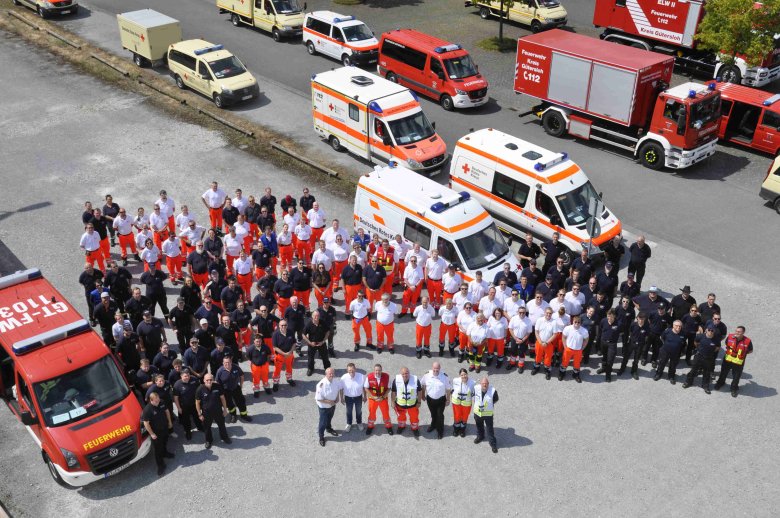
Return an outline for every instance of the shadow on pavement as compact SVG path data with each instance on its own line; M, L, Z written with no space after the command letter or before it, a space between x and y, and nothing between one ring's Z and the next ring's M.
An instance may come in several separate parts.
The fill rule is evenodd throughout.
M24 270L25 266L17 256L6 246L2 240L0 240L0 276L4 276L20 270ZM5 213L0 213L0 219L1 221Z

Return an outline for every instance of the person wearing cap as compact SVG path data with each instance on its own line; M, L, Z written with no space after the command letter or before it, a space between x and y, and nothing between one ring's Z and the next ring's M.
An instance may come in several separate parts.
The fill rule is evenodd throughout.
M89 301L93 309L98 307L101 303L103 293L108 293L109 289L103 285L103 281L99 279L96 279L93 288L89 294ZM98 323L93 320L90 324L94 327Z
M294 289L290 279L290 275L288 269L283 269L281 273L281 277L274 283L273 290L278 308L279 316L283 318L287 310L290 305L290 301L294 294Z
M564 260L561 256L557 258L555 264L545 273L552 277L552 285L555 290L564 290L565 286L565 282L569 275L569 268L564 266Z
M633 302L638 312L644 312L647 316L656 313L659 305L662 303L668 312L669 305L669 301L660 295L657 287L654 285L649 288L647 293L638 296L633 299Z
M627 273L627 280L622 282L619 288L619 292L622 297L628 297L631 301L640 294L640 288L639 284L635 282L633 273Z
M438 310L442 303L443 280L443 276L447 268L447 263L443 258L439 257L439 253L437 249L431 250L431 256L426 260L424 265L425 277L425 283L429 299L434 309Z
M260 394L261 382L266 394L270 395L272 391L269 381L269 368L272 355L272 350L264 341L262 337L256 336L252 344L247 350L247 357L250 363L253 386L253 394L254 398L258 398Z
M308 347L307 376L311 376L314 372L315 356L318 353L326 370L330 367L330 363L326 341L329 330L318 311L314 311L309 319L306 323L303 329L303 341Z
M744 367L744 363L747 355L753 352L753 345L752 340L745 335L745 327L740 325L736 327L735 332L727 336L725 344L725 355L721 367L721 371L715 386L715 390L719 390L725 383L730 371L732 375L731 392L732 397L737 398L739 387L739 383Z
M696 299L691 295L692 291L689 285L686 285L680 289L681 293L675 296L671 300L669 310L674 320L681 320L685 315L689 314L692 305L697 305Z
M154 455L157 466L157 473L159 477L164 474L166 468L165 459L174 457L174 455L167 450L167 445L169 430L172 426L171 416L169 411L161 407L159 394L153 393L150 398L149 401L143 410L141 418L142 423L152 441Z
M285 370L287 383L291 386L297 385L293 379L293 369L294 355L296 340L292 333L288 331L288 324L286 320L281 320L273 334L272 339L272 343L274 354L273 392L278 392L282 370ZM309 354L314 355L310 347Z
M88 223L85 227L85 231L81 236L79 245L81 250L85 253L87 263L91 265L97 263L99 270L105 270L105 265L103 252L100 245L101 242L99 234L96 232L92 223Z
M715 327L711 325L705 327L704 333L698 334L695 339L696 345L696 352L692 367L686 377L683 388L689 388L694 382L696 377L701 373L702 375L702 387L707 395L711 393L710 386L712 371L713 360L719 348L719 345L715 338Z
M606 317L600 320L599 325L599 336L602 359L602 366L597 370L597 374L604 373L607 382L612 382L612 371L615 357L617 353L617 344L620 338L621 332L620 322L617 319L617 312L613 309L609 309L606 314Z
M462 276L458 273L456 264L450 263L447 268L442 277L443 296L443 300L451 299L457 295L463 282Z
M606 293L609 307L612 307L618 286L617 265L620 263L614 263L611 261L606 261L603 271L600 271L595 275L597 283L598 290Z
M313 201L310 209L306 213L306 218L312 230L312 239L315 243L319 242L325 229L326 219L326 214L320 207L318 202Z
M518 306L515 314L508 322L507 328L510 336L510 355L508 364L506 369L510 370L516 366L520 375L524 372L526 353L528 350L529 338L535 326L527 315L528 309L524 306Z
M676 384L676 370L682 350L685 345L686 339L682 331L683 326L681 320L674 320L671 327L664 330L661 335L661 340L662 344L660 348L656 371L654 381L661 379L664 369L668 362L668 377L671 384Z
M475 386L473 396L473 411L475 422L477 429L477 436L474 440L474 444L480 444L484 439L486 430L489 444L493 453L498 453L496 438L494 432L494 405L499 401L499 397L498 393L490 383L488 377L486 376L481 379L479 386Z
M520 246L518 250L518 257L523 269L528 268L531 260L536 260L541 254L541 249L538 244L534 243L533 236L530 232L527 232L524 241Z
M162 344L166 340L163 321L153 316L152 312L147 310L143 312L143 319L139 324L136 330L140 339L141 349L144 353L146 358L152 360L159 351Z
M112 329L115 321L115 315L118 310L117 304L112 301L108 292L103 291L100 296L100 303L94 306L94 310L93 317L100 327L102 339L106 345L113 349L115 345Z
M638 363L643 351L646 351L648 341L650 334L650 326L644 313L640 312L636 317L635 321L631 323L628 335L628 340L624 341L623 352L623 356L620 367L617 373L618 376L622 375L628 364L629 359L633 360L630 372L634 380L638 380Z
M387 271L379 263L379 258L375 256L371 256L368 265L363 268L363 283L370 307L374 307L384 293L383 289L386 283Z
M443 306L439 309L438 314L440 318L440 322L438 335L439 349L439 357L443 357L445 349L445 340L448 345L451 358L455 356L455 350L458 332L456 321L459 311L454 302L452 297L446 296Z
M546 275L541 269L537 267L537 259L531 259L529 263L528 267L523 269L520 275L521 278L525 276L528 280L528 282L532 287L532 293L535 293L537 287L544 283Z
M288 194L281 199L280 206L282 212L285 216L290 213L290 209L292 209L292 212L295 213L297 212L297 202L294 197Z
M351 301L348 310L352 320L353 342L355 351L359 350L361 339L361 327L366 336L366 348L373 349L373 338L370 323L370 317L371 307L369 303L365 298L365 294L363 290L359 290L355 299Z
M322 304L317 309L328 331L327 336L327 343L328 353L330 358L337 358L334 346L334 338L337 331L336 323L337 317L336 310L332 305L330 297L324 297Z
M296 267L291 270L290 275L290 281L293 287L294 296L297 297L299 302L303 307L306 312L309 312L310 297L312 288L312 270L306 264L308 258L303 258L299 255L297 262Z
M562 382L565 378L569 363L573 360L573 377L577 383L581 383L580 372L583 350L588 341L589 337L588 331L581 326L581 316L573 316L570 324L563 329L562 334L564 345L564 353L560 364L558 378Z
M193 377L188 368L183 368L180 374L181 378L174 383L173 388L173 392L174 402L177 410L179 421L184 430L186 439L189 440L192 438L192 428L195 427L201 432L203 428L196 406L196 394L199 387L199 382Z
M204 318L198 319L198 328L194 331L193 336L198 342L200 346L204 348L208 355L216 346L215 339L216 341L215 328L211 326L208 320Z
M205 431L205 449L211 448L213 441L213 437L211 427L212 423L216 423L218 427L220 437L223 442L230 445L232 441L229 437L225 424L225 418L228 414L227 404L224 392L224 388L218 383L214 383L214 375L210 374L206 374L203 379L203 384L198 389L196 393L196 409Z
M545 275L544 280L541 284L536 287L536 292L542 294L544 301L548 303L556 297L557 290L553 283L553 275L549 273Z
M698 309L696 305L691 305L688 314L685 315L680 319L683 325L682 332L686 338L685 359L686 365L690 366L691 364L690 358L695 348L695 341L696 335L703 332L704 323L698 313Z
M673 320L666 305L662 302L658 304L655 312L648 315L649 333L648 339L645 347L640 355L642 359L641 363L644 367L648 361L652 361L652 367L656 369L659 348L662 343L661 336L664 330L672 326ZM648 352L651 358L648 360Z
M651 258L652 254L651 248L645 243L646 239L644 235L640 235L633 244L630 245L629 250L628 274L636 274L636 279L637 285L641 287L641 284L645 274L646 266L647 261Z
M135 240L135 236L133 232L133 221L128 217L124 208L119 208L117 215L113 220L111 229L118 234L119 240L119 245L123 266L127 266L127 252L128 248L131 250L136 260L140 262L140 258L138 255Z
M394 322L397 311L397 304L391 301L389 294L383 293L380 300L374 304L374 310L376 314L377 354L381 354L386 343L391 354L394 354Z
M206 348L201 346L198 338L194 337L190 339L190 347L182 354L184 367L188 368L192 375L199 379L203 379L209 365L209 352ZM202 325L207 325L207 322L202 322Z
M423 296L420 304L414 310L412 315L415 319L416 324L415 331L416 356L419 359L424 355L429 358L431 357L430 348L430 339L432 331L432 320L436 313L434 307L429 304L429 297Z
M561 253L565 250L565 246L559 240L560 234L557 232L553 232L550 240L544 241L541 245L541 251L545 258L542 268L543 272L547 273L552 267L556 265L556 260L560 257Z
M357 256L349 256L348 263L340 272L340 278L339 282L344 289L345 307L345 319L352 319L351 308L351 303L356 297L358 292L362 291L363 283L363 268L357 262ZM337 235L337 244L339 239Z
M166 341L161 344L160 351L155 356L152 361L152 363L163 376L167 380L173 367L173 361L177 358L178 354L174 351L171 350L169 345Z
M478 312L473 311L473 302L466 302L463 309L458 314L456 321L458 329L458 344L459 348L458 363L462 363L464 360L468 351L470 351L470 347L468 331L472 323L474 323Z

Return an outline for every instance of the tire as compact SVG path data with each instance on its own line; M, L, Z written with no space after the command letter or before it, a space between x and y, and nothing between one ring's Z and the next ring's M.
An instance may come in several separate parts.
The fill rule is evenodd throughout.
M643 166L652 170L659 170L664 166L665 162L664 157L665 155L663 147L659 143L652 141L643 144L639 151L639 157Z
M146 63L146 59L142 56L134 52L133 57L133 61L137 67L144 67Z
M353 65L352 61L349 55L345 54L341 56L341 61L343 65L343 66L347 67Z
M391 72L387 72L386 77L386 79L392 82L397 83L399 82L398 79L397 75Z
M490 14L490 9L486 7L481 7L479 13L480 17L484 20L486 20L490 17L491 13Z
M541 31L542 27L541 23L537 20L533 20L531 24L531 32L535 34Z
M68 485L62 478L59 474L53 462L45 452L42 452L43 460L46 464L50 474L56 483L62 487L67 488L72 488L72 486Z
M213 99L214 104L217 108L224 109L224 102L222 96L219 94L214 94Z
M274 28L272 31L272 37L275 42L280 42L281 40L281 35L278 30Z
M329 139L329 143L334 150L338 152L340 152L344 149L339 140L338 137L332 135Z
M542 118L542 124L545 131L548 134L555 137L561 137L566 131L566 123L562 115L557 110L548 110Z
M448 111L452 111L454 108L454 103L450 95L444 94L440 99L440 104L444 110Z
M780 197L779 197L775 199L773 203L773 207L779 215L780 213Z
M313 56L317 54L316 48L315 47L312 41L308 41L306 44L306 47L309 54Z
M742 80L742 76L741 72L737 66L733 65L724 65L720 70L721 81L736 84L741 84Z
M233 26L238 27L239 27L240 23L240 18L238 14L233 13L231 16L231 22Z
M186 85L184 83L182 78L177 73L174 78L176 83L177 87L182 90L186 89Z
M39 7L38 6L37 13L42 19L46 19L50 16L48 14L43 8Z

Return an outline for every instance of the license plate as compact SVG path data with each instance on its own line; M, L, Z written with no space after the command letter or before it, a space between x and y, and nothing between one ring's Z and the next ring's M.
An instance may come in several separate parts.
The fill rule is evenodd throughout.
M65 15L63 14L70 14L71 12L71 10L69 9L67 10L63 10L62 9L61 14Z
M104 478L107 478L116 474L122 471L127 468L130 464L128 463L104 474Z
M247 100L252 98L253 97L250 93L250 95L243 96L242 99L243 100Z

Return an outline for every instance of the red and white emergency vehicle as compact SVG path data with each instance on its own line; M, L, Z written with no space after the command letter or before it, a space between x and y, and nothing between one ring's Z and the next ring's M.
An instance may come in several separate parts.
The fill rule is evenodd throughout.
M142 458L149 452L151 443L141 426L141 408L123 375L120 365L99 336L67 300L44 278L39 270L31 269L0 278L0 393L12 412L21 421L41 451L42 458L56 482L64 486L82 486L118 473Z
M345 149L351 153L375 163L386 163L393 159L411 169L420 172L438 170L447 158L446 145L423 112L416 95L405 87L354 67L344 67L314 75L311 80L314 130L337 151Z
M721 119L718 136L721 140L747 147L773 155L780 155L780 94L774 94L760 90L729 83L719 83L715 86L721 94L722 100Z
M776 36L774 50L766 56L759 66L749 67L742 56L737 55L734 64L723 64L718 54L698 48L694 37L704 16L706 0L596 0L593 21L595 27L605 27L604 32L599 36L603 39L674 56L678 65L692 71L697 71L709 77L733 83L756 87L761 87L780 78L780 40ZM761 4L757 2L753 7L761 9ZM721 53L728 54L728 49L723 49Z
M577 137L606 143L633 153L647 168L658 169L664 166L679 169L693 165L714 153L720 114L720 95L713 84L686 83L670 88L674 58L626 46L617 53L613 44L558 29L519 38L515 73L515 92L537 98L542 102L530 110L542 119L542 124L548 135L559 136L568 133Z

